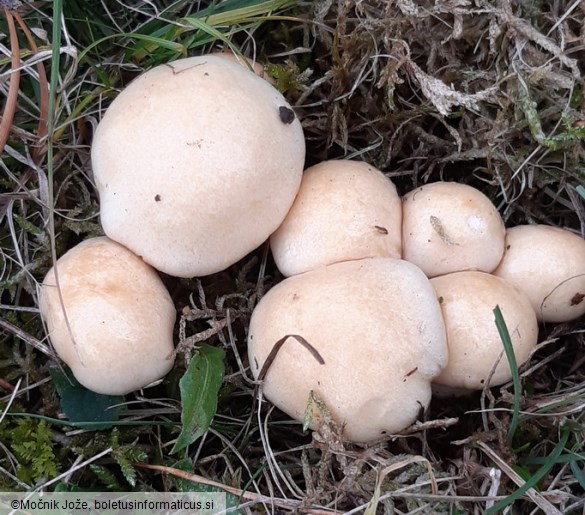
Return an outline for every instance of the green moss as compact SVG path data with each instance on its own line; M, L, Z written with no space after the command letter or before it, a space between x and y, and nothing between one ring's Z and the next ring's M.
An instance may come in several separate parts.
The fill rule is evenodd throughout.
M13 452L19 461L17 468L17 477L27 483L37 482L43 479L49 479L57 476L60 472L58 461L53 449L52 436L53 432L46 422L42 420L24 418L14 420L13 424L7 424L3 436L4 441L8 441Z

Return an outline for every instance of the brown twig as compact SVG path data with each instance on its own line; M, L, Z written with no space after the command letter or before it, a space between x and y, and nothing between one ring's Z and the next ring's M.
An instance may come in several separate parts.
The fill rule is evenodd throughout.
M4 389L6 391L11 392L14 390L14 386L7 381L1 378L0 379L0 388Z
M36 66L39 77L39 89L40 95L39 118L37 126L37 134L38 140L33 152L33 159L35 164L39 165L43 156L45 147L41 146L41 142L48 134L48 117L49 95L49 86L45 68L42 62L38 62ZM38 53L38 48L34 39L24 20L18 12L14 11L12 14L18 23L26 37L31 49L32 53Z
M0 123L0 154L3 152L10 133L17 105L17 100L20 81L20 51L17 33L15 24L13 11L5 8L3 10L8 26L10 37L11 55L11 66L13 71L10 77L10 83L6 102Z
M58 361L58 358L50 348L39 340L30 335L15 325L0 317L0 327L10 332L20 339L42 352L54 360Z
M293 338L310 352L317 362L322 365L326 363L320 354L306 339L299 335L292 334L285 336L276 342L271 350L262 367L258 375L258 381L263 381L269 369L281 348L289 338Z
M232 487L216 481L208 479L202 476L177 469L169 467L136 462L132 465L139 468L154 470L164 473L173 475L192 482L219 488L240 498L259 503L267 503L283 509L296 510L302 508L302 512L314 515L333 515L341 512L333 510L306 507L304 501L300 500L284 499L266 496Z

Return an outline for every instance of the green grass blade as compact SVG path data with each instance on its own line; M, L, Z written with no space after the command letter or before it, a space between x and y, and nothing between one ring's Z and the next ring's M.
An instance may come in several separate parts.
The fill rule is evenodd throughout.
M142 30L150 30L149 34L158 38L163 41L174 41L190 32L197 34L189 40L183 40L182 43L186 49L197 47L217 40L221 41L233 51L236 51L229 36L253 26L276 18L272 13L281 12L299 4L298 0L286 0L250 1L234 0L212 5L193 14L179 20L179 26L170 24L154 27L146 28ZM132 48L130 54L133 60L140 61L156 52L158 48L156 41L149 43L143 41ZM209 37L203 38L201 33L205 34ZM293 17L294 22L299 20Z
M574 476L577 480L582 488L585 490L585 462L582 460L578 460L574 459L570 462L570 466ZM579 463L583 464L580 468Z
M54 178L54 155L53 140L56 124L57 100L57 90L59 81L60 61L60 46L62 31L62 27L61 23L63 10L62 0L54 0L53 6L52 47L50 80L49 89L49 98L47 128L48 132L47 151L47 159L48 193L50 206L53 206L54 193L53 188ZM56 253L55 238L54 212L50 208L49 213L48 227L51 244L52 261L56 262L57 258Z
M277 10L283 10L292 7L298 3L296 0L281 0L279 1L271 0L240 8L228 10L222 12L210 13L203 11L197 13L196 17L188 17L183 20L191 24L195 20L199 20L204 19L207 24L214 27L221 26L228 26L248 22L251 17L256 17L261 16L263 19L270 13Z
M203 21L196 18L190 19L190 22L193 26L199 29L205 33L213 37L214 39L222 41L225 45L229 47L232 52L239 54L238 50L224 34L209 24Z
M548 457L545 464L535 472L532 476L524 485L507 497L486 510L484 515L494 515L501 512L505 508L520 498L530 489L536 487L538 483L558 462L559 457L565 448L569 437L569 431L564 431L560 441L555 447L553 451Z
M99 45L107 41L117 38L129 38L143 41L156 47L160 47L174 51L179 54L186 55L187 50L182 44L149 35L137 33L121 33L117 34L113 34L99 39L88 46L79 54L79 59L80 61L92 50Z
M502 341L507 359L511 369L514 393L512 417L509 428L507 437L510 444L513 439L519 422L520 410L520 390L521 388L518 368L510 335L501 311L500 307L497 305L493 311L495 316L495 323Z
M74 422L67 420L57 419L41 415L31 413L9 412L4 416L8 417L27 418L39 419L46 421L54 425L68 426L82 429L91 430L101 429L106 424L113 426L144 426L148 425L167 426L172 427L176 426L176 422L161 420L109 420L97 422Z
M557 463L569 463L574 462L585 461L585 454L579 453L574 453L572 454L563 454L558 457ZM521 459L520 462L524 465L541 465L547 462L548 457L529 456Z

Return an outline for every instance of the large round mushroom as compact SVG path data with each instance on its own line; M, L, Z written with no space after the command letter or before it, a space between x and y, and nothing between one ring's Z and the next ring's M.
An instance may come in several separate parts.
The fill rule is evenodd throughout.
M177 313L169 294L155 270L123 246L105 237L87 240L68 251L56 263L60 293L58 289L54 266L47 274L41 287L39 305L51 342L57 353L70 368L79 382L87 388L100 394L123 395L146 386L167 374L174 365L173 328Z
M403 258L417 265L430 277L461 271L472 270L491 272L496 268L504 252L505 228L502 218L488 197L478 190L468 185L451 182L438 182L422 186L410 192L404 197L403 208L403 226L402 230Z
M465 271L445 275L431 279L440 301L446 328L449 351L449 363L435 382L452 388L479 389L504 383L512 378L512 372L504 351L504 346L495 323L494 308L499 305L509 332L517 364L520 365L527 361L537 342L538 334L538 325L534 311L527 296L503 279L483 272Z
M258 378L276 343L288 335L298 335L311 345L323 360L323 365L294 337L287 337L267 369L262 388L266 397L281 409L300 422L304 419L310 393L314 392L325 404L333 417L343 429L343 438L358 442L366 442L402 430L415 421L420 411L428 406L431 396L430 382L448 362L445 329L435 291L421 270L405 261L388 258L373 258L333 264L287 278L269 291L254 309L249 329L248 346L251 371ZM318 428L322 419L322 412L313 409L311 428Z
M291 205L299 188L304 165L305 145L301 125L290 106L276 89L239 63L216 55L182 59L156 67L136 78L112 103L97 128L92 147L93 170L101 204L101 221L106 235L127 247L157 269L174 276L185 277L206 275L225 269L262 243L280 225Z
M308 168L304 173L299 192L283 223L270 238L271 248L277 267L286 276L302 273L315 268L339 262L372 257L401 258L401 241L402 203L395 186L383 173L367 163L347 160L330 160Z
M506 240L506 249L502 260L494 274L506 280L527 294L539 320L545 322L565 322L576 319L585 313L585 240L579 236L561 228L544 225L521 225L507 229Z

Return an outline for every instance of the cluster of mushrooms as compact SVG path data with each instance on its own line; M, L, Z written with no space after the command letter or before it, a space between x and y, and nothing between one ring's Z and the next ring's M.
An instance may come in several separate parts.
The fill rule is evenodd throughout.
M101 206L101 221L106 237L89 239L67 252L48 273L40 290L40 307L53 347L83 385L97 393L122 395L160 380L174 365L173 329L177 311L156 270L178 277L202 276L222 271L269 239L276 265L285 277L261 299L252 315L248 335L249 368L263 383L262 394L290 416L317 429L324 415L310 399L318 396L349 441L368 442L405 429L431 401L432 384L477 390L507 382L512 376L494 320L493 309L499 305L509 330L518 364L526 362L537 343L538 322L564 322L585 314L585 240L563 229L532 224L506 229L497 209L483 193L467 185L441 182L425 185L400 198L392 181L367 163L340 160L323 162L304 171L305 145L301 124L282 95L244 60L211 55L176 60L139 75L111 104L97 128L92 147L93 172Z

